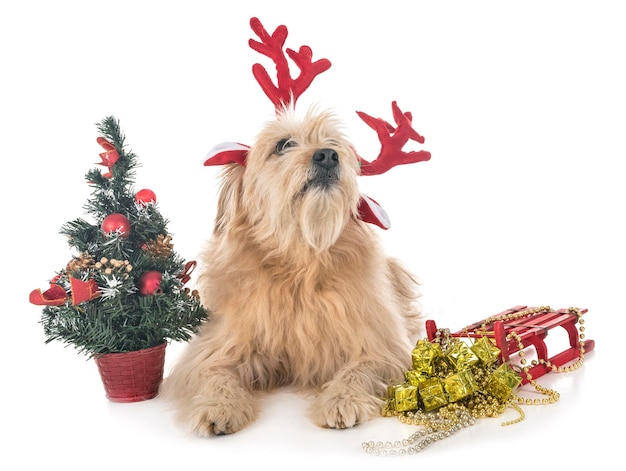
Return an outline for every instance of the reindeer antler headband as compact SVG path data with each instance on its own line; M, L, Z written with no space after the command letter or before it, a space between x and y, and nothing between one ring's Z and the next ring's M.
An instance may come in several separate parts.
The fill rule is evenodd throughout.
M289 105L295 106L296 101L310 85L315 77L331 67L331 62L327 59L312 60L312 49L304 44L298 51L283 47L288 34L286 26L280 24L270 36L257 18L251 18L250 26L260 40L249 39L249 46L256 51L272 59L276 66L276 84L273 83L266 69L260 64L254 64L252 70L255 78L264 92L274 105L277 111ZM358 116L377 133L381 146L379 154L373 161L366 161L357 154L361 164L361 175L379 175L398 165L430 160L431 154L425 150L404 152L402 149L410 139L423 144L425 139L412 128L412 113L402 112L395 101L392 101L392 112L396 125L395 127L383 119L375 118L361 111L357 111ZM204 163L205 166L221 165L234 163L245 166L249 146L239 143L227 142L219 144L209 151ZM389 219L382 207L372 199L362 194L359 206L359 216L363 221L375 224L384 229L390 228ZM291 76L287 55L301 71L295 79Z

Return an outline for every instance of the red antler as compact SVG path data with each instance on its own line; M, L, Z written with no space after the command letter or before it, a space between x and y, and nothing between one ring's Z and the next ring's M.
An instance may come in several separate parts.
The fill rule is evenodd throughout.
M258 63L253 65L253 75L265 93L277 109L291 103L295 105L296 101L310 85L315 77L330 68L331 64L328 59L322 59L312 62L312 49L306 45L301 46L298 52L287 48L286 53L300 69L300 74L295 80L291 77L287 58L283 52L283 48L288 32L286 26L282 25L277 27L273 34L269 35L261 23L257 18L251 18L250 23L251 27L262 42L250 39L249 46L256 51L272 59L276 65L277 77L277 85L273 83L264 67Z
M381 149L377 158L371 162L366 161L360 157L361 163L361 175L377 175L385 172L397 165L412 163L429 160L431 156L430 152L424 151L416 151L404 152L402 149L409 139L416 141L423 144L425 139L412 128L412 116L410 112L403 113L397 105L396 101L392 101L392 110L397 128L380 118L374 118L362 112L357 111L357 113L365 123L375 130L381 143Z

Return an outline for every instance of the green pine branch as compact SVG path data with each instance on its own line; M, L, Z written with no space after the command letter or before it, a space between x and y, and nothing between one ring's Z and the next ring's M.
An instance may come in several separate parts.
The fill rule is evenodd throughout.
M78 351L89 356L108 353L126 352L155 346L166 341L187 341L209 315L197 297L188 292L180 279L185 267L185 260L162 240L169 235L167 228L169 221L161 215L156 204L139 204L135 201L134 170L138 165L137 155L125 148L125 137L116 118L107 116L97 126L100 135L114 146L120 158L110 167L111 177L107 179L99 167L86 173L87 182L94 189L83 209L94 222L89 222L87 218L79 218L62 225L60 232L67 236L69 244L76 252L66 267L58 271L54 282L71 294L71 279L75 278L84 282L95 281L101 295L74 305L71 296L60 306L45 306L42 311L41 321L47 342L58 341L74 346ZM105 234L101 229L102 219L113 213L121 213L129 219L131 229L125 237L117 233ZM149 271L158 271L162 276L159 291L143 296L139 290L141 276Z

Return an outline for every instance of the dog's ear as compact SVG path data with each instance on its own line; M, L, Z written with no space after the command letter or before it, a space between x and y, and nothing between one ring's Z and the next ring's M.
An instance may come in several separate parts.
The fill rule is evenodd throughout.
M224 233L228 225L237 218L237 215L240 214L241 204L242 180L245 167L237 164L230 164L225 167L221 175L221 184L219 194L217 210L214 229L214 234L216 235Z

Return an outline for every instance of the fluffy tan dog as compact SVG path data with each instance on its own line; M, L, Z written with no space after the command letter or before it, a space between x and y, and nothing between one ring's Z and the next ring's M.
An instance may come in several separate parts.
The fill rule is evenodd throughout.
M191 341L164 383L162 394L174 401L178 420L201 436L234 433L255 420L258 407L255 394L288 384L315 394L309 411L313 422L322 427L348 428L379 414L388 383L402 380L403 370L410 368L410 353L419 325L417 282L399 262L384 255L372 226L360 220L357 211L360 195L356 182L360 172L358 157L342 133L340 124L331 113L311 111L299 120L291 109L285 109L263 129L248 153L245 167L231 164L224 170L214 234L202 258L198 287L202 302L211 312L210 318Z

